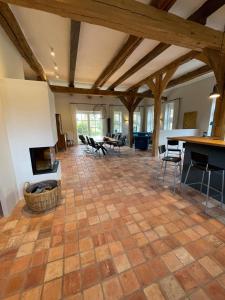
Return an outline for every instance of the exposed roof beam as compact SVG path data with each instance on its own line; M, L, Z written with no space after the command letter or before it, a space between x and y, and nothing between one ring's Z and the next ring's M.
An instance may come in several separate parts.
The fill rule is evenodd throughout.
M139 97L143 94L135 92L131 91L132 92L113 91L104 90L96 89L88 89L80 88L68 87L62 86L50 85L51 90L56 93L60 93L79 94L89 95L108 96L113 96L117 97L124 96L137 96ZM149 90L147 94L148 97L152 97L152 94Z
M225 5L225 0L212 0L214 1L208 0L194 13L188 18L189 20L197 22L202 24L205 25L208 17L224 5Z
M141 3L134 0L84 0L69 0L65 1L57 0L53 0L46 2L46 0L2 0L5 2L41 10L76 20L107 27L140 37L147 38L196 50L201 50L205 48L220 49L223 39L223 32L218 31L190 21L169 13Z
M180 84L184 83L201 76L209 73L213 72L211 68L207 65L206 65L187 73L181 76L170 81L166 89L173 87Z
M126 72L120 77L107 89L112 90L124 81L131 76L148 63L158 56L164 51L168 48L170 47L170 45L163 43L159 43L154 49L147 54L133 66Z
M93 86L93 88L102 87L105 82L123 65L129 56L130 56L143 40L143 38L136 37L132 35L130 35L127 41L121 48L117 54L115 56L110 62L100 75L96 81ZM169 10L176 1L177 0L165 0L157 1L159 0L155 1L151 1L151 5L164 10Z
M40 80L46 81L46 76L44 71L41 65L38 61L28 43L15 17L7 4L0 2L0 23L2 27L10 39L21 55L27 62L32 69L37 75Z
M81 23L73 20L71 20L70 40L70 57L69 76L69 86L74 87L75 74L77 57L78 47L79 43L80 27Z
M124 45L122 47L117 54L103 71L100 75L96 81L93 86L93 88L101 87L125 62L127 59L144 39L130 35L128 39Z
M195 51L191 51L186 54L178 58L167 65L158 70L149 76L140 81L139 82L128 89L129 91L134 90L135 90L145 84L150 79L154 79L157 75L162 74L169 70L179 66L195 58L199 55L199 52Z
M151 61L158 56L170 46L170 45L164 43L160 43L133 66L121 76L109 87L109 89L113 89L120 84L130 77L139 70ZM193 21L203 24L204 25L205 25L208 17L217 10L225 4L225 0L216 0L214 1L208 0L187 19ZM159 6L161 1L156 0L152 2L154 3L156 8L158 3Z
M152 0L150 4L154 7L155 7L162 10L168 11L173 5L176 1L177 0L173 1L175 0Z

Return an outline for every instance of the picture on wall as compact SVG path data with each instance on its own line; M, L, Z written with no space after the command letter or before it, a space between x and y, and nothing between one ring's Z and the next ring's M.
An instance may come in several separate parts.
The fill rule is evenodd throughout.
M193 129L197 128L197 111L192 111L194 112L185 112L183 118L183 129Z

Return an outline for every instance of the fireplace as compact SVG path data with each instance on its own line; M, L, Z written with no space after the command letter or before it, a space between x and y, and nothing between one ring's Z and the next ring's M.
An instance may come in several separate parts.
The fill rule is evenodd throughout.
M58 167L58 161L56 160L55 153L55 148L53 147L41 147L39 148L30 148L30 153L32 168L34 176L35 175L56 172Z

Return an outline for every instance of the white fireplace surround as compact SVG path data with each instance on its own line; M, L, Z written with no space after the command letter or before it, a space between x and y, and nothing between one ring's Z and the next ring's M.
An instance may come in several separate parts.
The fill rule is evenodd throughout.
M31 162L29 148L42 147L50 147L55 145L57 141L57 134L55 116L55 112L54 95L49 88L46 82L22 80L18 79L0 79L0 101L2 101L3 112L4 116L11 157L15 175L19 198L23 198L23 189L25 181L34 182L49 179L61 179L61 171L60 164L56 173L52 173L37 175L33 175Z

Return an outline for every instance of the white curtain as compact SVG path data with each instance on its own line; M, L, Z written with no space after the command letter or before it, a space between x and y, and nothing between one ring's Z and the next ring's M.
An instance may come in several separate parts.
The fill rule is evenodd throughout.
M76 110L77 112L76 104L70 104L70 108L72 121L73 129L73 133L72 133L75 144L78 144L77 128L76 117Z

